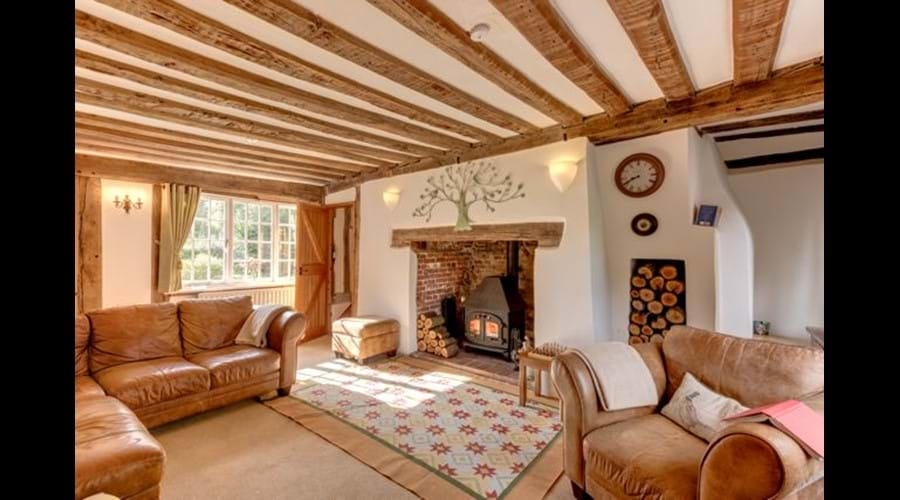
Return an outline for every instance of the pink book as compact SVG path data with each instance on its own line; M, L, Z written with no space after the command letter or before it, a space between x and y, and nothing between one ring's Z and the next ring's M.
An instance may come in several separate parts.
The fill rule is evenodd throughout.
M818 459L824 459L824 418L802 402L795 400L788 400L778 403L749 409L724 418L723 420L738 422L763 422L768 420L776 427L790 436L811 456Z

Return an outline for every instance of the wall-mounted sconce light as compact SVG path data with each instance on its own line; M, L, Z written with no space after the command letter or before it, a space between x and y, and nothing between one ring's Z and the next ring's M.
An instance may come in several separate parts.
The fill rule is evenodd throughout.
M394 188L389 188L383 192L383 200L387 208L392 211L398 205L400 197L400 191Z
M569 188L577 173L578 163L574 161L558 161L552 163L548 166L550 178L560 192L564 192Z
M126 213L130 213L132 208L137 209L141 209L143 204L141 199L139 196L136 201L132 202L132 201L127 193L121 201L117 194L114 198L113 203L116 208L122 208Z

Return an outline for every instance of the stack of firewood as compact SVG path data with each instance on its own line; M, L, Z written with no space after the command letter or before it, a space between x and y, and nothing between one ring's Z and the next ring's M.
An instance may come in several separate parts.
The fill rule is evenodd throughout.
M672 326L684 324L686 320L685 309L685 283L683 277L675 265L660 265L650 262L637 266L631 278L631 308L629 329L629 343L660 342L665 337Z
M447 358L455 356L458 352L458 347L457 340L451 336L446 327L444 318L438 314L433 312L419 315L417 321L417 350L441 356Z

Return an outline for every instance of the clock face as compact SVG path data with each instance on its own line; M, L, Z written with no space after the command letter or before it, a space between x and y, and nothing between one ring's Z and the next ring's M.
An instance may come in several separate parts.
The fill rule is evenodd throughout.
M615 181L617 186L624 194L634 197L641 197L650 195L660 187L663 181L665 172L661 162L654 156L647 154L636 154L625 159L618 167L615 174Z

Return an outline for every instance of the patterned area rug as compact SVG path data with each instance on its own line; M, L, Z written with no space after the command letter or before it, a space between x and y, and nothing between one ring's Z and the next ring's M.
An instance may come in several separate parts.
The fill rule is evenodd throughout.
M562 472L562 443L558 438L562 429L557 409L531 400L526 408L518 405L515 387L418 359L400 358L369 366L360 366L345 360L330 361L300 371L291 396L268 401L267 405L320 435L396 482L424 498L542 498Z

